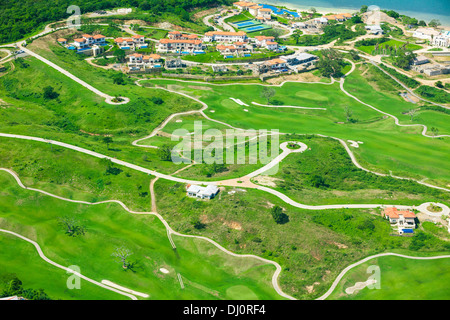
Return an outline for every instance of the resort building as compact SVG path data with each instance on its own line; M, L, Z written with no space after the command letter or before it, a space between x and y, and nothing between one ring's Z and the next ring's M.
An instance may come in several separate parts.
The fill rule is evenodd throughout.
M433 46L440 47L449 47L450 45L450 31L443 31L438 35L434 37L433 38L431 43Z
M439 36L440 34L440 32L432 28L419 28L415 30L413 34L413 37L425 40L432 41L434 37Z
M182 34L181 32L177 31L172 31L168 33L168 38L174 40L197 40L199 39L198 35L194 34Z
M226 45L220 44L216 46L216 50L220 52L220 53L224 55L233 54L237 53L237 54L250 51L250 50L245 42L236 42L231 45Z
M247 39L247 34L242 31L234 32L216 31L206 32L203 38L203 41L208 42L218 41L219 42L245 42Z
M420 55L418 56L413 60L412 64L415 65L420 65L424 64L429 63L429 62L428 58L424 57L426 56Z
M135 35L130 38L122 38L120 37L115 39L114 41L120 49L127 50L135 50L136 48L140 49L141 48L147 48L147 44L145 42L145 37L141 35Z
M59 38L58 37L57 42L63 45L67 44L67 39L63 38Z
M284 60L279 58L275 58L277 59L273 59L266 62L265 65L267 65L269 68L273 70L278 69L283 69L287 67L287 61Z
M402 229L415 229L416 224L415 223L416 215L412 212L405 210L406 211L402 211L396 210L398 209L394 207L390 207L385 209L384 214L385 218L389 220L390 224L393 226L398 227L399 232L404 230Z
M196 185L187 185L187 195L191 197L194 197L202 199L211 199L215 197L218 193L219 192L219 188L217 186L213 185L209 185L205 187L200 186Z
M241 10L247 10L251 7L257 5L256 3L244 1L241 1L233 3L233 7L234 6Z
M185 40L165 39L161 39L158 46L157 51L166 53L171 52L180 52L184 51L186 52L201 51L203 48L203 42L200 40Z
M128 56L129 60L127 64L130 70L134 71L152 68L161 68L161 56L157 54L144 55L139 53L135 53Z
M383 30L380 25L367 25L366 24L365 29L369 31L369 33L376 35L381 34L383 34Z
M258 17L258 10L263 8L259 5L255 5L250 7L249 6L248 10L250 14L256 17L257 15Z

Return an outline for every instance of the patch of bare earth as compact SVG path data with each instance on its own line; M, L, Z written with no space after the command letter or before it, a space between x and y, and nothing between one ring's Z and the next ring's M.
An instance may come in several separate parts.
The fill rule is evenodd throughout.
M285 81L295 81L312 82L316 82L320 81L321 78L312 74L311 72L306 72L302 73L295 74L289 75L287 75L275 78L268 79L267 82L270 84L274 84L278 85Z
M227 221L223 218L215 218L211 219L208 215L203 215L199 217L201 222L206 224L218 221L223 222L221 223L229 228L236 230L242 230L242 226L239 222L233 221Z
M316 290L314 290L314 286L321 284L318 282L314 282L312 285L308 286L305 287L308 293L312 293Z
M203 18L205 16L213 14L220 9L216 7L214 8L213 8L198 12L193 15L194 20Z
M261 185L272 187L276 187L276 181L282 181L284 180L280 179L265 175L261 175L253 178L254 182Z

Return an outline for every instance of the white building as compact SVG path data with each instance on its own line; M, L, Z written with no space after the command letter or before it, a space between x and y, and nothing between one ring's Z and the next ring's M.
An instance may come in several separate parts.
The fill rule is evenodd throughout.
M219 192L219 188L217 186L213 185L209 185L205 187L200 186L196 185L188 185L187 188L187 195L191 197L194 197L202 199L211 199L215 197L218 193Z
M383 30L380 25L367 25L366 24L365 29L369 31L369 33L377 35L378 34L383 34Z
M432 41L432 45L438 47L449 47L450 45L450 31L444 31L439 34L439 35L434 37Z
M200 40L185 40L165 39L161 39L158 46L157 51L166 53L171 52L176 52L187 51L185 52L201 51L203 48L203 42Z
M245 42L247 39L247 34L242 31L234 32L216 31L206 32L203 38L203 41L208 42L218 41L219 42Z
M389 222L394 226L398 227L399 231L403 229L415 229L415 222L416 216L413 212L407 211L399 211L394 207L390 207L385 209L384 214L386 219L389 219Z
M419 28L415 30L413 34L413 37L425 40L432 41L434 37L439 35L440 33L440 32L432 28Z

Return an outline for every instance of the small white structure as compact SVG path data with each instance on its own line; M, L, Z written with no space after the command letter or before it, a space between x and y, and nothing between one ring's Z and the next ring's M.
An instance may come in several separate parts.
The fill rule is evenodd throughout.
M432 28L419 28L415 30L413 34L413 37L425 40L432 41L432 39L440 34L440 32Z
M369 33L376 35L381 34L383 34L383 30L380 25L367 25L366 24L365 29L369 31Z
M420 55L418 56L413 60L412 64L415 65L420 65L424 64L429 63L429 62L428 58L424 57L426 56Z
M219 191L218 187L214 185L208 185L205 187L200 186L196 185L188 185L187 188L187 195L191 197L194 197L202 199L211 199L215 197Z

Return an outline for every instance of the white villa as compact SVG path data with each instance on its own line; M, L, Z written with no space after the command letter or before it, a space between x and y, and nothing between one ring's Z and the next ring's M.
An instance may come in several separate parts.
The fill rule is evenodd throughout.
M129 60L127 64L131 71L132 70L138 70L154 68L160 68L161 66L161 56L157 54L144 55L139 53L135 53L128 56Z
M188 185L187 188L187 195L191 197L194 197L202 199L211 199L215 197L218 193L219 192L219 188L217 186L213 185L208 185L205 187L200 186L196 185Z
M434 37L431 43L433 46L440 47L449 47L450 45L450 31L443 31L438 35Z
M269 50L273 51L278 49L278 43L273 40L276 39L272 36L256 36L255 39L255 44L260 47L266 48Z
M382 34L384 33L383 30L380 25L366 25L365 28L367 30L372 34L378 35L376 34Z
M391 225L398 227L399 231L401 231L401 229L415 229L415 222L416 216L413 212L407 211L398 211L397 208L393 207L385 208L384 215L387 220L388 218Z
M203 41L208 42L218 41L219 42L245 42L247 39L247 34L242 31L234 32L216 31L206 32L203 38Z
M203 42L200 40L188 40L164 39L160 39L157 51L166 53L170 52L185 51L189 52L196 51L201 51L203 48Z
M130 38L122 38L120 37L115 39L114 41L120 49L126 50L130 50L138 48L146 48L147 46L145 42L145 37L141 35L135 35Z
M432 41L433 39L433 37L439 36L440 32L432 28L419 28L415 30L413 34L413 37L425 40Z

